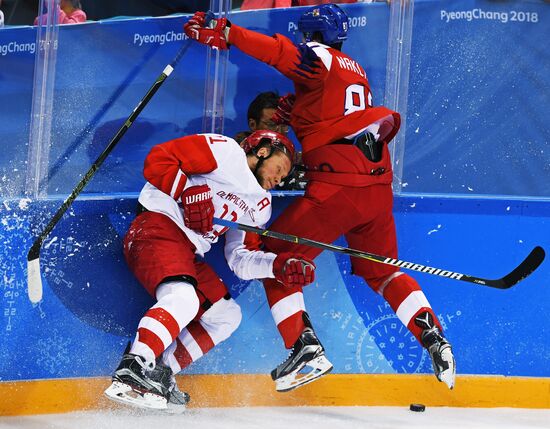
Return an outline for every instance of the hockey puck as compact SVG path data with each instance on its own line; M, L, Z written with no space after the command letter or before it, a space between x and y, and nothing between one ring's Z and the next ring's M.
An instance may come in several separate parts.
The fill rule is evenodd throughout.
M425 410L425 405L421 404L416 404L412 403L414 404L410 404L410 410L416 412L424 412Z

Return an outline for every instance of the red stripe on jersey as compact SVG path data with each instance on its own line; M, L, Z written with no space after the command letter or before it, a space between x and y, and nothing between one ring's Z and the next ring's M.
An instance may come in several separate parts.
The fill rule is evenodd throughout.
M191 356L185 347L177 337L176 342L176 348L174 352L174 356L180 366L182 370L192 363L193 361L192 357Z
M148 317L152 318L156 320L164 326L165 326L168 331L173 339L177 337L181 331L181 330L175 318L166 310L162 308L158 307L157 308L153 308L146 312L144 317Z
M182 172L181 176L177 174L175 179L177 182L172 186L173 192L171 195L176 201L179 200L182 194L185 187L185 185L187 181L187 176ZM175 190L174 188L175 185Z
M154 146L146 158L143 173L146 180L163 192L170 195L179 170L188 175L209 173L217 168L217 163L207 142L205 136L196 135L192 135L173 140ZM185 184L185 181L181 180L177 187L178 195L174 195L174 199L178 199Z
M161 339L152 331L146 328L140 327L142 328L138 328L138 337L137 341L142 343L148 346L155 354L155 358L161 355L164 351L164 345Z
M174 153L182 161L181 168L187 175L209 173L217 168L217 163L213 155L205 136L195 135L175 140L173 146Z
M210 336L203 326L198 322L195 321L190 323L187 327L188 330L195 340L204 354L205 354L214 347L215 344Z

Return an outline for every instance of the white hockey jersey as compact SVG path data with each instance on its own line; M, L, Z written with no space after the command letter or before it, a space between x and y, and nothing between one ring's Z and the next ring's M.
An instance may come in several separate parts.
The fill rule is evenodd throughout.
M192 186L206 184L211 188L216 217L263 228L271 217L271 194L262 188L248 166L245 153L235 140L221 135L213 134L200 134L179 138L154 146L145 161L144 174L147 181L139 196L139 201L147 210L164 214L173 220L195 246L197 255L203 256L219 238L224 233L226 238L225 255L231 269L242 279L273 278L273 264L276 254L259 251L260 240L258 236L234 229L215 225L213 230L203 235L192 231L184 225L182 208L180 204L183 191Z

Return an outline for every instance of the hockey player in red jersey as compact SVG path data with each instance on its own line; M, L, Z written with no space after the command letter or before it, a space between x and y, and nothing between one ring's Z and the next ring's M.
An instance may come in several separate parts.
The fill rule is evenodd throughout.
M231 24L225 18L213 20L206 25L204 13L196 13L185 26L186 35L218 50L234 46L249 55L274 67L294 83L296 96L290 123L302 145L304 163L309 181L303 197L296 198L271 226L271 230L329 243L343 234L351 248L397 258L397 244L392 207L392 167L387 146L398 131L400 124L400 114L381 106L374 107L367 76L362 66L341 51L342 43L347 38L348 18L340 7L332 3L309 8L299 19L298 28L304 36L304 43L296 45L285 36L278 34L271 37ZM454 387L455 363L450 344L444 337L441 325L417 282L398 268L352 257L353 273L362 277L374 291L384 297L402 322L429 352L437 378L450 388ZM271 372L278 391L290 390L318 378L332 368L307 316L301 287L283 288L277 282L267 279L264 283L272 314L287 348L292 349L288 359ZM320 253L319 249L266 238L266 248L275 252L294 250L313 259ZM302 376L300 372L306 364L312 370Z
M239 145L231 138L213 134L191 135L154 146L145 160L144 175L147 181L139 196L138 213L124 239L124 254L129 267L140 282L157 301L139 322L136 337L114 373L112 383L105 393L110 399L144 408L181 410L189 400L188 395L178 390L174 375L234 333L241 320L240 309L217 274L204 262L195 257L204 255L223 233L226 239L225 255L231 269L240 279L272 278L290 288L301 287L313 281L315 267L309 259L294 252L273 253L261 251L259 237L212 224L214 216L261 227L267 223L271 214L271 194L267 191L274 187L291 171L295 148L289 139L277 132L261 130L253 133Z

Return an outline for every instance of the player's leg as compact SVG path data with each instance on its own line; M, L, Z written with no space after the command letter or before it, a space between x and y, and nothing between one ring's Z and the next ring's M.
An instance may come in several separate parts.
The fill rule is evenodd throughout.
M199 299L194 287L196 275L194 263L194 248L183 233L169 218L157 213L147 212L138 216L132 224L124 240L124 253L129 266L140 282L157 300L156 304L148 310L140 321L134 342L124 355L113 376L113 384L104 392L110 399L145 408L166 409L170 393L163 384L151 377L151 373L156 364L156 360L175 339L181 331L196 315L199 309Z
M170 373L172 377L172 384L177 389L174 376L189 365L207 353L218 344L228 338L238 327L242 318L240 307L230 296L225 286L214 271L206 264L202 262L196 262L196 266L198 283L197 290L200 297L201 307L197 315L181 332L172 344L166 349L161 358L161 365L170 369Z
M398 271L397 267L381 264L358 258L352 258L353 273L364 278L370 287L387 301L400 320L429 352L437 378L445 383L450 388L454 387L455 363L450 344L443 336L443 330L429 302L418 283L408 274ZM348 245L352 248L390 257L397 258L397 243L393 215L391 210L393 197L391 187L383 185L366 187L361 192L362 196L354 198L360 204L357 208L358 213L367 213L366 207L379 207L377 211L371 211L372 217L346 234Z
M263 282L272 315L286 346L290 351L288 358L274 369L271 374L278 391L285 391L293 389L316 379L332 369L332 365L325 356L324 348L316 335L305 308L302 288L288 288L273 279L267 279ZM341 187L314 182L309 184L305 196L297 198L283 212L270 227L271 230L325 242L332 242L346 231L347 221L341 214L342 201L338 200ZM320 253L320 249L290 243L273 239L265 239L266 250L278 253L290 251L302 254L313 259ZM309 367L309 372L302 371L305 366Z
M178 413L182 411L189 400L189 395L179 390L175 376L178 373L192 362L205 354L217 344L227 338L239 325L241 318L240 307L230 297L225 286L218 276L206 263L195 260L194 264L196 272L197 285L195 289L199 297L200 307L194 319L183 328L178 336L157 360L157 365L151 374L151 378L160 381L169 392L168 401L168 410L174 413Z

